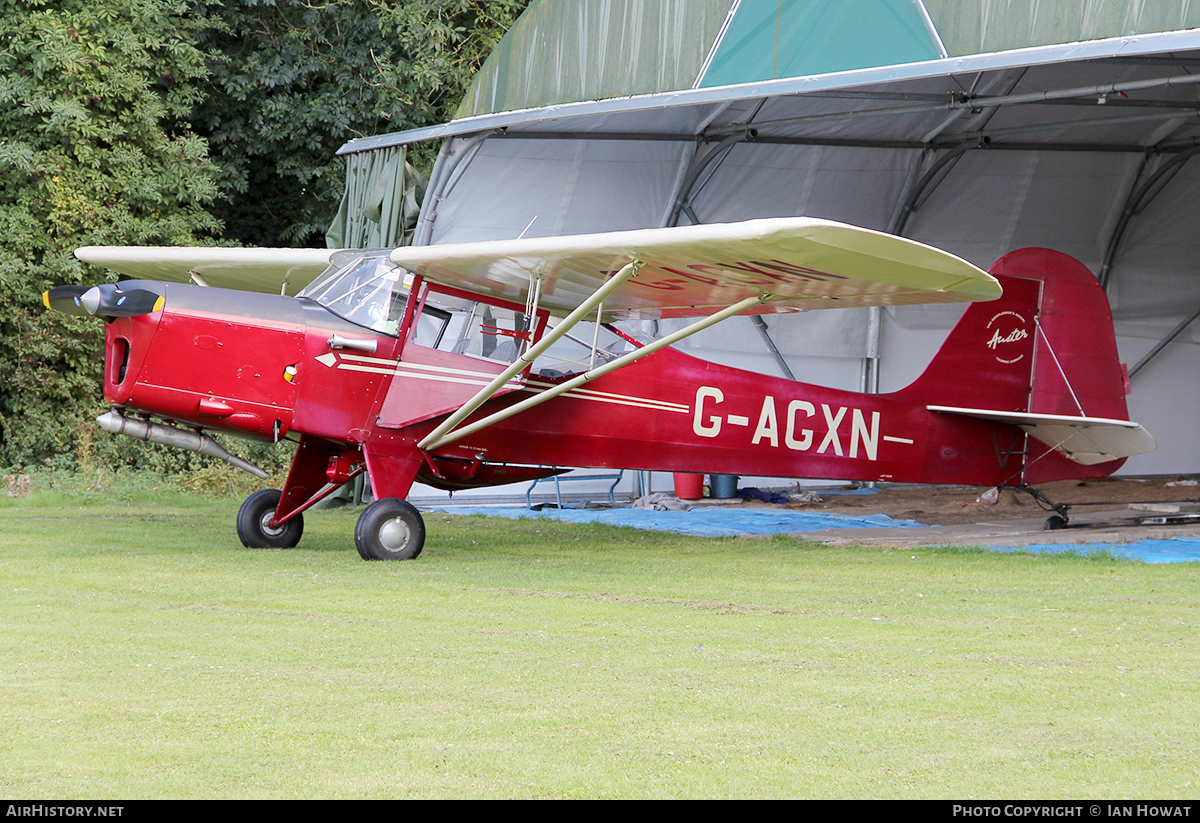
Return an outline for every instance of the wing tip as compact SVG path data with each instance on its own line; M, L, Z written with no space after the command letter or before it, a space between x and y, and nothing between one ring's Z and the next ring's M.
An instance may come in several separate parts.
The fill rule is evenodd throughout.
M989 302L1000 298L1003 294L1003 289L998 280L980 269L976 275L959 281L943 289L947 293L952 294L957 298L973 302Z

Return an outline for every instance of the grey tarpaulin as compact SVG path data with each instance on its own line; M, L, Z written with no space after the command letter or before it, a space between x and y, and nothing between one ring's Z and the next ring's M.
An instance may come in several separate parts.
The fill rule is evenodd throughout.
M407 245L411 240L424 192L426 182L405 159L405 147L397 146L377 151L347 156L346 188L337 214L326 235L327 248L381 248Z

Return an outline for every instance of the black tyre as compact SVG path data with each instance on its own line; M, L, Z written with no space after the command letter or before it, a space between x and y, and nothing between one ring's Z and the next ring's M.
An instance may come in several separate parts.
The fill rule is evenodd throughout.
M361 557L367 560L407 560L416 558L422 550L425 538L425 528L420 513L404 499L386 498L376 501L367 507L357 521L355 532L356 547Z
M237 518L237 533L243 545L249 548L290 548L297 545L303 533L303 516L298 514L277 528L269 525L281 497L281 491L272 489L260 491L248 497L239 511Z
M1048 517L1044 523L1043 529L1048 531L1061 529L1067 526L1068 522L1067 518L1059 514L1055 514Z

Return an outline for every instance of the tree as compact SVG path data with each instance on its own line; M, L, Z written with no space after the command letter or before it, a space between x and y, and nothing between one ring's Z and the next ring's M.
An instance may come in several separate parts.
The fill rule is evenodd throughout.
M377 4L382 34L395 45L389 60L381 62L379 68L384 86L399 113L393 124L393 130L417 128L449 121L479 67L530 2L526 0L383 0ZM437 145L422 144L415 147L418 168L427 173L436 154Z
M476 69L529 0L387 0L365 4L357 0L328 0L319 4L297 0L231 0L226 4L207 7L209 25L199 41L210 58L212 88L190 118L194 129L209 140L211 154L221 169L221 195L212 210L227 225L226 238L260 246L320 246L344 188L344 165L335 152L348 139L443 122L450 117ZM418 157L428 170L437 147L425 147Z
M322 246L325 229L335 212L344 184L344 172L335 152L346 139L387 129L389 114L381 109L375 52L382 48L377 17L365 3L343 0L317 5L295 0L235 0L226 5L209 7L209 25L199 41L208 56L213 86L189 117L193 127L208 140L213 158L220 168L221 195L212 209L227 225L226 238L250 245L271 246Z
M0 165L0 347L0 465L25 464L70 451L78 422L98 401L101 328L96 324L45 311L39 304L40 291L54 284L93 282L100 272L87 272L71 253L76 246L95 244L197 244L217 234L221 224L204 208L217 195L216 170L207 157L206 143L187 128L185 117L199 101L208 66L194 39L202 22L179 0L5 0L0 11Z
M320 245L344 187L344 167L335 150L349 138L432 124L448 118L475 70L528 0L330 0L0 0L0 238L0 466L74 460L70 453L100 407L101 329L98 322L46 311L37 303L40 292L53 285L94 283L112 274L82 266L70 252L81 245L189 245L230 242L264 245ZM437 147L427 147L420 157L428 169Z

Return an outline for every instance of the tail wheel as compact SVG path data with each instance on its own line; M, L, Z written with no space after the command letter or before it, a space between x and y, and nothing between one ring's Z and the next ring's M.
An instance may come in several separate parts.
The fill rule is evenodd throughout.
M367 507L358 519L355 530L355 543L360 556L367 560L406 560L416 558L422 550L425 538L425 526L419 512L405 500L393 498L379 499Z
M1043 526L1043 530L1058 530L1064 528L1068 525L1068 518L1060 514L1056 513L1047 518Z
M281 498L281 491L272 489L258 492L248 497L239 511L237 518L237 533L243 545L249 548L291 548L297 545L303 533L303 522L302 515L297 515L280 525L272 527L271 522Z

